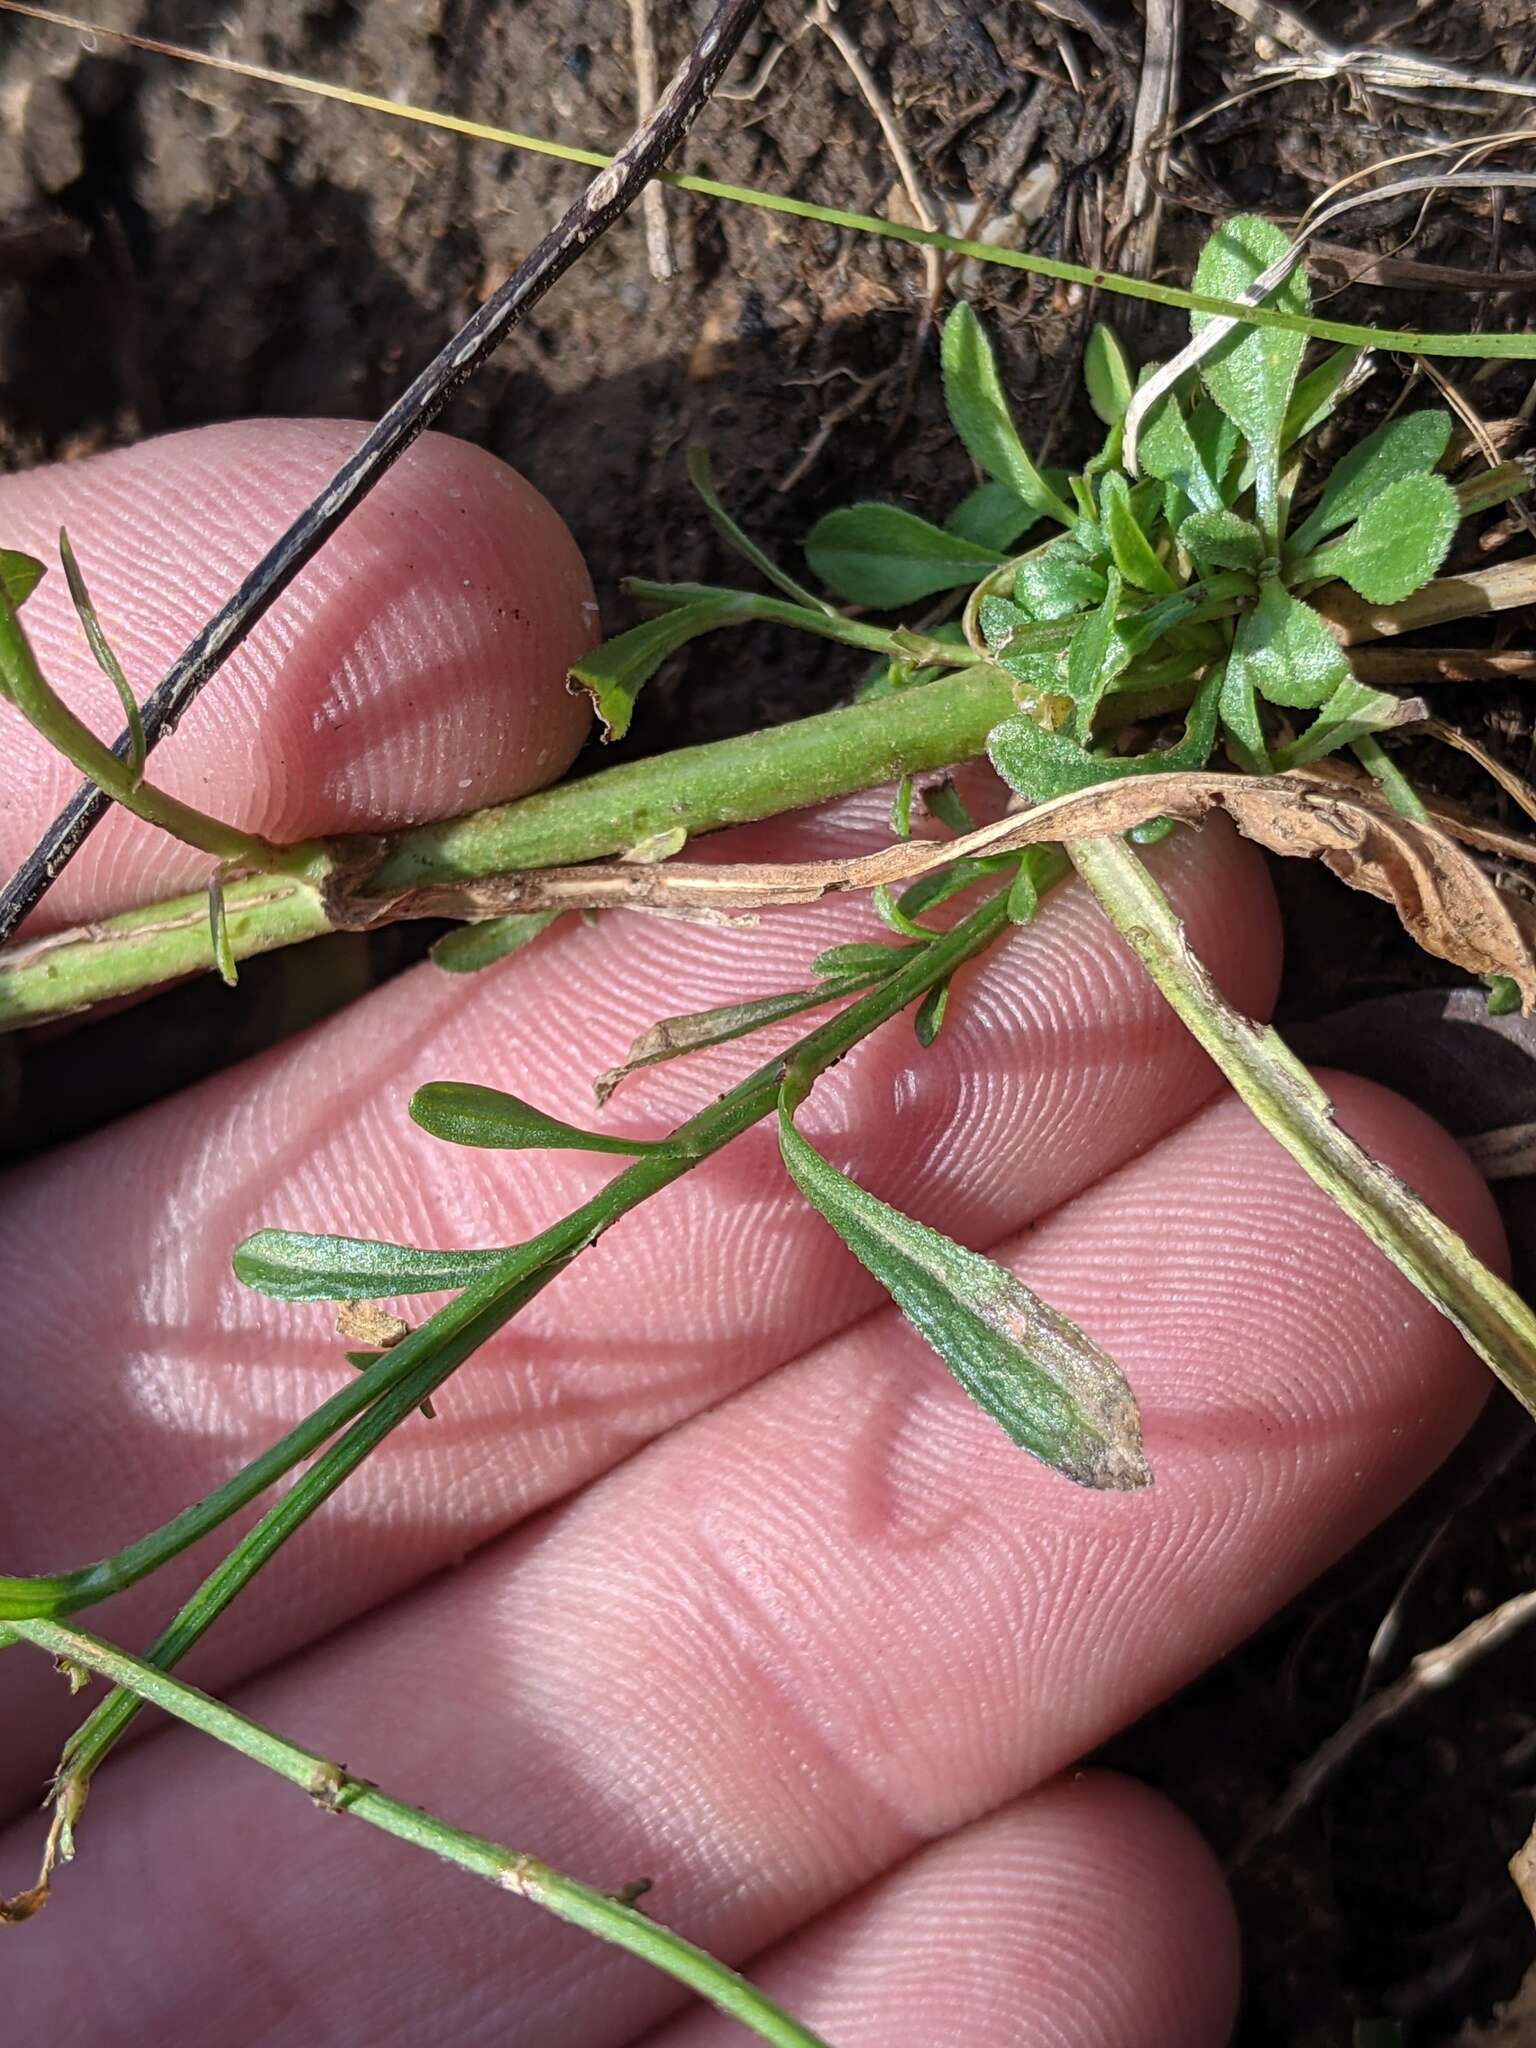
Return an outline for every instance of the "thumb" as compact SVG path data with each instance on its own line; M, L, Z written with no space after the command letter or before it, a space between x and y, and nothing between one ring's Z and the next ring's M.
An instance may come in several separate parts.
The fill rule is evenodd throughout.
M155 781L203 809L279 841L446 817L524 793L556 778L573 759L587 728L587 709L563 687L567 667L597 639L597 612L582 557L558 515L525 480L481 449L431 434L415 444L232 655L152 761ZM364 429L347 422L252 421L172 435L87 461L28 473L0 482L0 543L56 564L58 528L66 525L105 631L140 699L358 441ZM43 930L125 909L200 881L208 859L119 811L104 821L41 908L31 929ZM5 713L0 869L14 868L77 785L76 771L13 714ZM117 702L86 648L62 574L54 569L26 605L25 621L48 679L97 732L117 731Z

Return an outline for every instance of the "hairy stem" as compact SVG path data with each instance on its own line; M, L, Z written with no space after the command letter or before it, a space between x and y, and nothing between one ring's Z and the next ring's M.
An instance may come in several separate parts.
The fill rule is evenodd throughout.
M616 1896L557 1872L537 1858L474 1835L381 1791L378 1787L97 1636L53 1623L34 1620L13 1624L12 1633L51 1655L84 1667L299 1787L322 1811L355 1818L520 1897L634 1955L672 1977L776 2048L825 2048L825 2044L723 1963Z
M381 894L611 856L680 825L692 835L781 813L911 773L940 768L979 755L991 728L1015 709L1010 678L980 664L956 676L744 736L616 766L510 803L391 836L368 885ZM199 891L0 952L0 1030L13 1029L213 966L206 894ZM333 930L321 892L301 880L259 876L230 882L224 892L232 952L238 960Z
M980 662L955 676L755 733L611 767L513 802L388 836L369 877L370 890L382 896L609 857L680 825L690 836L775 815L913 773L947 767L980 755L992 727L1017 709L1010 678ZM205 894L200 890L0 952L0 1033L215 967ZM1341 585L1332 585L1319 602L1351 649L1421 626L1536 602L1536 557L1434 581L1396 607L1370 607ZM225 885L230 948L237 961L336 930L320 888L303 879L259 874ZM1118 706L1108 697L1101 723L1178 707L1188 694L1181 689ZM354 869L353 841L331 842L336 870ZM1374 680L1376 656L1366 648L1358 657L1362 680Z

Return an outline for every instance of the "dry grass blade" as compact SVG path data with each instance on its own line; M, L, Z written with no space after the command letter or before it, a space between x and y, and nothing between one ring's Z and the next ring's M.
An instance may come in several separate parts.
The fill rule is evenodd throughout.
M485 917L550 908L668 908L736 913L902 883L964 857L998 855L1038 844L1120 835L1159 816L1194 822L1222 810L1246 837L1286 857L1319 859L1350 886L1388 900L1421 947L1478 975L1507 975L1517 984L1526 1013L1536 1010L1536 912L1498 889L1440 825L1401 818L1354 787L1302 775L1247 777L1204 771L1122 779L1058 798L946 842L897 844L865 857L802 863L704 863L673 861L642 869L616 862L516 873L461 885L434 886L373 899L340 899L331 906L333 921L356 929L407 916Z
M1183 25L1183 0L1147 0L1143 52L1123 201L1125 225L1117 249L1117 261L1136 275L1151 276L1155 258L1167 177L1168 133L1176 110Z
M1449 746L1473 759L1512 799L1527 816L1536 821L1536 791L1481 745L1451 725L1437 718L1430 718L1422 722L1422 730Z
M1363 46L1338 46L1317 33L1305 20L1274 0L1218 0L1221 5L1245 22L1257 35L1267 37L1292 54L1289 58L1260 66L1260 74L1277 73L1286 78L1324 78L1345 75L1394 96L1434 90L1469 91L1528 98L1536 97L1536 81L1497 74L1479 73L1418 53Z
M1282 1798L1255 1824L1235 1854L1230 1867L1240 1867L1264 1839L1284 1829L1312 1801L1369 1736L1423 1698L1451 1684L1472 1665L1501 1646L1536 1619L1536 1592L1525 1592L1474 1620L1452 1640L1416 1656L1401 1677L1370 1699L1320 1747L1296 1775ZM1535 1914L1536 1905L1512 1862L1511 1871ZM1536 1861L1527 1877L1536 1876Z

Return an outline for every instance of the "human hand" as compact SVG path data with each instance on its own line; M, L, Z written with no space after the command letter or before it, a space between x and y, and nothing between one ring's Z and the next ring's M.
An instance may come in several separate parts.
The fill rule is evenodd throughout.
M194 1680L395 1793L606 1887L647 1875L656 1916L736 1963L838 2048L944 2041L1198 2047L1228 2034L1238 1971L1231 1910L1209 1853L1160 1799L1073 1762L1223 1653L1392 1507L1444 1454L1481 1401L1484 1377L1452 1333L1233 1100L1076 886L960 980L944 1036L925 1054L896 1023L824 1079L801 1121L864 1186L1015 1266L1110 1350L1140 1398L1156 1485L1137 1495L1087 1494L1027 1460L962 1394L784 1177L770 1132L754 1131L622 1222L447 1384L436 1423L413 1417L267 1569L185 1669ZM12 1475L0 1516L6 1570L49 1570L110 1551L210 1488L337 1386L346 1370L326 1312L261 1301L232 1280L231 1248L266 1223L434 1244L507 1243L553 1220L606 1178L602 1162L572 1154L483 1155L435 1145L403 1112L428 1079L484 1080L590 1124L590 1081L656 1016L801 983L813 952L872 930L866 909L846 901L772 914L756 932L699 930L633 916L562 928L471 980L420 967L295 1041L9 1177L0 1189L0 1245L11 1288ZM5 1947L8 2020L20 2043L434 2041L726 2048L745 2037L657 1975L361 1828L339 1826L195 1737L176 1730L119 1753L103 1774L54 1905ZM235 822L284 838L445 814L527 791L568 765L584 723L562 673L589 636L584 572L552 515L489 456L429 439L380 487L154 758L156 779ZM0 485L0 542L45 556L66 521L104 622L141 690L322 478L354 429L265 423L208 431ZM1203 955L1236 1001L1262 1013L1278 973L1278 923L1258 856L1224 829L1179 833L1151 856ZM60 1680L22 1648L0 1660L5 1891L29 1881L39 1838L33 1803L71 1717ZM1342 1119L1487 1254L1499 1239L1487 1193L1455 1145L1414 1110L1364 1083L1339 1083ZM116 815L63 877L34 930L152 900L196 877L197 856ZM654 1135L765 1056L752 1040L645 1076L614 1101L610 1125ZM745 856L845 852L885 842L887 798L874 795L732 835ZM9 722L0 865L13 866L74 783L68 768ZM104 699L55 574L26 611L48 673L99 726ZM84 1620L137 1646L211 1564L219 1539Z

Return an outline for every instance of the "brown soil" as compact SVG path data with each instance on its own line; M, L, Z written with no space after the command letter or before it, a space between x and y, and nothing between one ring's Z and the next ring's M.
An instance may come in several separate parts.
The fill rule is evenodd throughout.
M375 415L575 192L579 171L122 51L12 22L0 53L0 459L14 467L209 420L263 413ZM944 509L971 481L942 415L919 261L890 245L676 196L666 202L679 277L651 279L638 223L623 225L560 286L445 422L520 466L564 512L588 552L610 620L625 616L618 579L731 574L683 479L685 444L707 441L724 496L758 536L786 556L821 510L861 495ZM1250 1980L1241 2040L1299 2048L1348 2040L1355 2021L1400 2022L1377 2040L1437 2043L1513 1994L1531 1953L1531 1928L1503 1866L1532 1823L1536 1746L1529 1652L1514 1646L1372 1740L1296 1823L1260 1847L1237 1876ZM1352 1708L1371 1634L1421 1553L1385 1676L1536 1577L1530 1449L1505 1462L1517 1417L1502 1405L1432 1487L1254 1642L1115 1746L1114 1759L1167 1789L1227 1851ZM972 5L946 0L873 0L843 10L934 191L953 206L1011 204L1000 167L1048 163L1055 181L1042 217L1016 232L1043 252L1112 259L1141 30L1129 4ZM316 1L240 0L220 11L231 55L597 146L621 139L633 117L624 11L611 0ZM1518 103L1473 96L1460 108L1295 81L1215 117L1180 144L1158 266L1182 279L1210 219L1242 207L1292 214L1334 179L1435 132L1471 135L1521 117ZM756 97L716 103L687 152L691 169L873 211L902 210L888 149L843 66L789 0L777 0L734 80L767 71ZM765 634L681 659L648 694L632 745L649 750L754 727L833 702L851 681L845 654ZM1294 869L1282 877L1292 947L1285 1014L1299 1020L1431 978L1384 911ZM190 1066L241 1052L202 992L159 1000L156 1032L104 1024L29 1054L29 1100L73 1062L76 1127L186 1077ZM999 271L967 285L1000 336L1009 383L1060 458L1087 452L1092 430L1076 399L1076 361L1092 308L1064 290ZM1417 199L1362 210L1338 239L1468 268L1536 271L1536 205L1515 191L1437 204L1416 231ZM1526 0L1406 0L1390 12L1365 1L1311 10L1339 42L1372 37L1512 75L1536 63ZM334 987L317 975L320 948L247 972L247 1001L267 1034L295 1027L410 951L395 938L369 958L354 940L330 948ZM1193 111L1254 71L1252 34L1214 0L1188 0L1181 105ZM1342 302L1348 317L1448 327L1523 320L1516 296L1355 289ZM102 22L195 43L208 17L182 0L99 0ZM1443 707L1527 765L1532 720L1514 691ZM1525 392L1519 373L1457 371L1485 418L1512 416ZM1167 351L1179 324L1111 309L1142 355ZM679 55L689 10L656 8L665 63ZM1361 402L1367 417L1401 388L1389 364ZM12 1151L65 1132L14 1119ZM139 1060L147 1040L177 1049L156 1071Z

